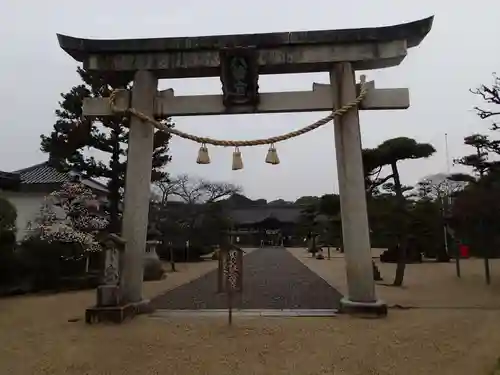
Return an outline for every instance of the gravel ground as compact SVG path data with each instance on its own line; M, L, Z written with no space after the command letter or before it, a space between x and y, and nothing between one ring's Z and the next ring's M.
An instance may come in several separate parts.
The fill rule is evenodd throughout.
M422 374L491 375L500 354L500 331L498 327L498 311L474 309L420 309L400 311L391 310L387 318L379 320L354 319L346 316L331 318L235 318L233 327L228 327L225 318L187 318L155 319L143 316L121 326L109 325L86 326L81 320L70 324L67 319L82 317L84 309L94 300L94 292L80 292L48 296L20 297L0 300L0 374L13 375L63 375L192 374L243 375L278 374L418 375ZM408 274L408 288L400 291L399 298L411 299L415 289L415 304L426 294L435 294L442 297L441 284L429 285L429 276L432 282L441 280L454 296L459 295L448 287L454 273L444 271L447 267L434 269L439 275L422 267L418 273L411 265ZM164 281L145 284L145 296L151 296L189 281L214 269L217 262L203 262L197 264L179 265L180 272L171 275ZM479 297L470 297L469 292L474 291L484 298L487 294L480 294L484 287L477 262L464 262L464 280L460 283L466 292L460 295L461 302L478 303ZM316 261L333 274L344 272L342 264L335 266L335 261ZM492 291L497 287L494 270ZM428 295L427 301L440 300Z
M68 375L205 374L223 375L336 374L418 375L422 374L487 375L494 366L500 349L500 334L498 330L498 313L490 311L395 311L386 320L365 320L346 317L326 318L237 318L231 328L226 325L225 319L157 319L141 317L123 326L86 326L81 322L67 324L64 314L52 311L43 315L31 313L31 318L0 317L1 334L0 339L0 374L31 375Z
M484 261L480 259L467 259L461 261L462 273L461 279L456 277L455 265L453 262L445 263L428 262L420 264L410 264L406 266L404 282L404 287L399 288L383 285L392 283L395 274L396 264L381 263L375 258L376 263L385 281L377 283L376 288L378 297L384 300L390 305L396 305L436 308L479 308L500 309L500 259L490 259L491 269L491 285L486 286L484 275ZM318 260L310 257L304 249L292 248L287 250L304 264L343 294L347 294L347 288L345 274L345 263L343 257L337 257L330 259ZM381 251L375 250L374 255L378 255Z
M265 248L259 249L244 257L243 266L243 293L235 295L235 307L249 309L337 309L342 295L283 248ZM152 300L153 305L159 309L222 309L227 307L227 298L225 294L216 294L217 271L215 270L198 279L168 292Z

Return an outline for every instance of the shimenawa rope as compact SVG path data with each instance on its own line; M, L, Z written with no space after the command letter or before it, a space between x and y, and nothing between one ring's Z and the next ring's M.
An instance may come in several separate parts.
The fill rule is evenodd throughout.
M279 164L279 161L274 144L280 142L308 133L332 121L335 117L343 115L353 108L358 106L363 100L367 93L366 82L366 78L363 74L360 78L361 84L359 95L352 101L333 111L325 117L305 127L277 136L262 139L244 140L225 140L215 139L208 137L201 137L168 127L164 124L145 114L133 108L128 108L124 111L116 107L116 100L117 90L112 92L109 99L111 110L116 113L128 113L137 117L143 121L148 122L161 131L181 137L201 144L200 150L197 162L200 164L209 164L208 150L206 144L217 146L230 147L239 147L263 145L270 145L268 156L266 158L266 162L272 164ZM241 162L234 163L234 157L241 159L241 154L237 148L233 154L233 169L242 169L243 166Z

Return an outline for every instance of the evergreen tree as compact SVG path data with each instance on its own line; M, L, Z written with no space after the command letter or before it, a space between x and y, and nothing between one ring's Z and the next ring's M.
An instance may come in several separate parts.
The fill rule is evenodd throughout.
M454 163L463 165L472 168L475 173L480 177L484 175L484 174L494 163L488 161L489 152L491 149L490 145L496 141L491 141L487 136L479 134L474 134L464 138L464 144L471 146L476 149L474 153L473 153L454 160Z
M427 158L434 154L435 149L431 144L425 143L419 143L413 139L405 137L397 137L385 141L374 149L364 150L363 154L365 174L365 182L367 190L370 196L379 186L390 194L394 194L395 200L395 206L394 217L396 221L394 230L398 246L397 263L396 275L393 284L395 286L401 286L403 282L406 262L407 260L407 249L409 241L409 215L408 207L409 203L404 193L410 189L401 183L398 163L402 161L416 159ZM380 172L384 166L390 167L391 173L385 177L380 177ZM392 179L391 183L387 182Z
M55 111L57 120L50 135L41 135L41 150L49 154L50 163L61 171L75 170L87 178L106 178L109 192L108 198L109 202L110 231L116 232L120 231L119 208L125 183L127 143L130 117L122 115L93 118L82 118L82 108L84 97L108 97L114 89L131 89L130 77L120 75L102 74L78 68L77 72L84 83L74 87L67 93L61 95L63 100L59 103L60 108ZM170 135L163 132L156 131L154 138L154 150L152 162L152 181L156 181L166 177L166 173L161 170L172 158L168 155ZM174 126L170 119L165 119L165 125Z

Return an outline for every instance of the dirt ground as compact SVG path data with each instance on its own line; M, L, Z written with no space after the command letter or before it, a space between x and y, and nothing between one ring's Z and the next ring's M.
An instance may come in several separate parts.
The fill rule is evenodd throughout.
M299 374L303 375L324 374L374 375L403 374L437 374L470 375L491 374L500 355L500 331L498 327L499 312L491 309L432 309L390 310L388 318L379 320L357 319L342 316L331 318L236 318L232 327L228 327L224 318L182 318L158 319L142 316L121 326L109 325L86 326L83 321L67 322L71 318L82 317L83 310L94 301L94 292L86 291L47 296L20 297L0 300L0 374L102 375L153 374ZM499 300L495 269L492 273L494 282L490 287L485 286L480 276L480 263L468 261L464 263L463 280L456 282L453 277L453 264L409 266L406 290L378 287L380 296L391 303L405 302L422 305L439 302L444 306L453 303L455 295L463 306L484 305L495 307ZM179 265L180 272L168 276L164 281L145 284L145 295L149 297L193 279L216 267L216 262L207 261L197 264ZM328 261L308 260L303 251L294 251L295 255L319 274L330 282L341 282L344 271L341 258ZM389 279L394 274L383 264L382 275ZM346 283L335 286L342 290Z

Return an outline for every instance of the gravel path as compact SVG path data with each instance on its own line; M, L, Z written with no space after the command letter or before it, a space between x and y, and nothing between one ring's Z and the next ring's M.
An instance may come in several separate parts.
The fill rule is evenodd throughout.
M244 256L243 283L243 293L235 296L235 308L250 309L336 309L342 296L339 292L303 264L286 250L281 248L263 248ZM216 294L217 278L217 271L212 271L198 279L162 294L151 301L156 309L222 309L227 307L226 294Z

